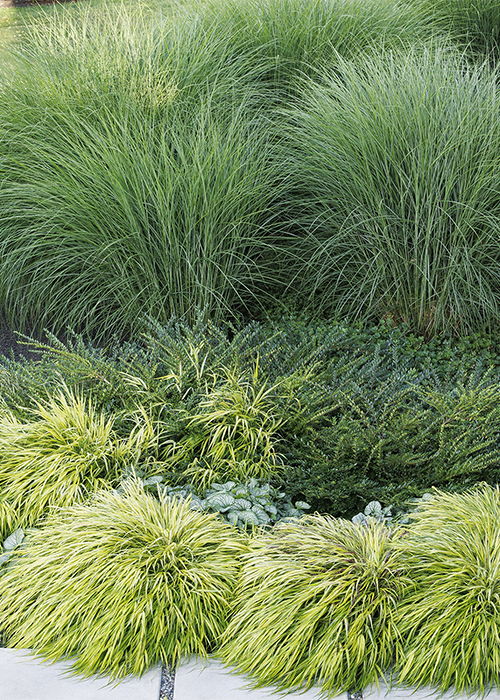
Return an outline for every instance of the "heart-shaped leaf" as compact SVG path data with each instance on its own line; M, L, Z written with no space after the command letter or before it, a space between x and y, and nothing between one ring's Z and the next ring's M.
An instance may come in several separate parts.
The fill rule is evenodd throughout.
M23 542L24 536L24 531L19 528L10 535L7 538L3 543L3 547L5 551L13 550Z

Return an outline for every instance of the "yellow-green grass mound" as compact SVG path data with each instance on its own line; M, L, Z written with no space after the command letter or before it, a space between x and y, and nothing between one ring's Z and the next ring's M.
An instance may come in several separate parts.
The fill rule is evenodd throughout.
M235 529L211 515L190 509L188 502L159 498L146 494L138 484L131 482L123 493L104 491L97 494L89 504L69 507L50 517L41 529L31 533L24 548L16 555L0 578L0 628L7 646L32 649L51 661L73 656L72 670L85 676L102 672L116 679L130 674L139 675L158 662L175 662L183 655L206 655L216 644L226 625L226 616L239 568L239 556L245 549L245 542Z

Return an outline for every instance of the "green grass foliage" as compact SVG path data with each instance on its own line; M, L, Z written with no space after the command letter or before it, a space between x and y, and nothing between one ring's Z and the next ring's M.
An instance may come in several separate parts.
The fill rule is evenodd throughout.
M416 50L405 53L381 54L353 62L338 62L336 69L325 74L323 81L306 86L304 99L288 111L290 167L296 178L296 192L291 214L291 230L297 232L296 254L305 258L298 267L294 286L299 286L312 308L353 317L364 315L404 322L426 337L444 331L462 334L500 318L498 228L500 224L500 120L500 95L496 74L484 66L474 68L448 49Z
M472 57L481 61L488 60L495 64L500 56L500 5L497 0L424 0L420 3L420 8L427 16L432 24L444 31L449 32L454 42L460 46L465 47Z
M94 334L127 333L147 313L165 322L174 314L193 313L197 305L216 315L242 305L279 283L279 271L269 262L273 259L270 232L274 215L269 202L279 191L277 162L269 156L273 149L269 122L257 90L251 89L253 69L244 56L229 61L222 37L206 36L194 20L157 22L132 12L104 12L95 16L84 8L79 16L56 17L19 49L16 68L0 82L0 207L2 222L0 241L0 301L13 325L40 330L45 325L58 332L69 325Z
M32 649L50 660L73 656L72 670L85 676L103 672L115 680L131 673L139 675L158 662L176 663L182 655L198 654L204 656L213 648L223 630L239 567L239 555L247 548L237 530L212 515L191 510L188 503L173 499L156 499L132 482L124 493L100 492L89 504L72 506L51 516L41 528L30 535L25 546L14 558L0 578L0 627L8 646Z
M52 507L67 506L84 500L93 492L100 488L118 485L124 465L136 464L142 452L154 438L150 431L132 431L127 441L118 439L113 430L114 419L94 409L91 402L82 397L66 392L53 399L46 405L39 405L29 422L20 420L7 411L0 416L0 512L2 516L2 531L8 534L7 528L12 529L14 514L18 525L32 525Z
M227 630L221 652L223 659L251 677L258 686L271 685L283 690L305 688L316 682L327 696L353 688L361 688L373 682L391 659L399 638L394 623L395 608L408 583L400 562L401 555L394 550L395 533L377 522L366 526L316 515L303 518L293 523L278 523L270 533L258 535L252 539L250 552L245 557L233 615Z
M259 80L271 87L285 99L290 92L302 91L298 77L305 75L315 76L325 64L335 63L338 54L349 59L364 51L379 50L383 47L400 48L415 41L428 38L433 33L419 7L390 0L289 0L204 0L191 5L200 18L202 26L226 37L227 46L234 56L249 55L254 65L260 66Z
M458 692L486 692L492 685L498 688L500 675L500 656L498 648L500 636L500 588L498 573L500 562L500 494L498 488L484 486L465 494L453 495L438 492L432 500L425 501L414 515L408 534L401 542L405 565L411 567L411 577L414 585L399 608L397 623L405 644L397 649L396 678L399 683L415 685L432 685L443 691L453 688Z

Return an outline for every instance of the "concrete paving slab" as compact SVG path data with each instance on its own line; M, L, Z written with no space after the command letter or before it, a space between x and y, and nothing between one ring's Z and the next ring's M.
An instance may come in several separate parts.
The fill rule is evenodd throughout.
M319 700L320 696L319 690L311 689L303 693L289 693L284 695L269 689L250 690L245 687L249 682L245 676L232 673L219 661L211 658L207 661L187 660L180 664L176 671L174 693L174 700L280 700L284 698L292 700ZM347 693L344 693L333 700L347 700Z
M431 699L454 700L480 700L481 696L480 694L475 695L459 694L449 691L444 694L434 688L428 687L424 687L416 689L411 687L389 686L385 683L381 681L379 690L373 685L363 691L363 700L427 700ZM500 692L495 689L490 692L487 696L488 700L500 700Z
M158 700L160 691L161 666L151 669L141 678L133 677L125 679L117 685L106 685L109 681L102 677L83 678L64 675L70 666L70 662L57 662L53 664L46 664L39 658L34 657L29 650L19 650L0 648L0 700Z

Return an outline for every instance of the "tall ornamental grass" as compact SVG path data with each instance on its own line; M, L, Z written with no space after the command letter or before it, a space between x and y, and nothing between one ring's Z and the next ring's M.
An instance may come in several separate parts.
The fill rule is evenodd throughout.
M366 57L356 63L337 60L339 65L319 82L306 84L304 98L288 111L289 167L295 178L290 229L297 237L296 250L301 260L293 286L301 290L311 309L357 317L387 318L394 322L404 322L427 337L442 331L461 333L498 321L500 314L500 97L497 75L486 67L472 67L446 49L433 49Z
M225 36L228 47L236 56L249 53L255 63L262 66L261 78L284 95L292 88L301 90L296 78L303 75L316 75L325 63L335 62L337 52L348 59L366 50L388 47L399 48L415 41L428 39L436 31L426 20L419 7L396 0L269 0L203 0L190 4L204 26L214 28L218 35Z
M463 495L439 493L431 500L425 501L415 514L407 535L401 543L405 566L410 566L413 585L398 610L398 626L405 644L397 649L396 678L399 683L411 685L431 685L443 691L453 688L457 692L483 692L500 685L500 579L498 574L500 566L500 489L484 485Z
M452 39L460 46L466 49L470 56L481 61L486 59L495 64L500 57L500 3L496 0L422 0L417 5L422 13L427 16L430 24L450 34Z
M259 298L279 280L279 272L272 263L273 210L268 205L276 193L279 167L271 162L270 126L257 90L250 90L252 70L244 56L227 60L221 36L212 40L192 20L156 22L128 13L105 13L94 18L83 10L81 16L58 17L18 50L16 71L0 83L0 302L13 326L64 330L68 325L97 335L126 332L138 326L139 318L147 313L165 322L173 314L191 313L198 306L217 317Z
M394 650L401 642L394 620L397 602L409 583L400 563L401 556L393 547L399 533L373 521L367 526L315 514L294 522L277 524L270 533L260 533L251 541L249 554L245 555L232 618L224 637L221 653L223 659L249 675L258 687L272 685L282 691L307 688L316 682L327 697L354 687L361 688L375 681L392 660Z
M26 544L0 577L0 628L8 646L33 649L48 660L73 657L72 670L85 676L97 673L109 674L113 680L129 674L140 675L157 663L176 663L182 655L205 654L213 648L225 626L228 608L239 570L239 557L246 547L239 532L213 515L191 510L188 502L148 495L136 484L130 484L124 493L100 492L90 503L65 509L54 515L26 540Z

